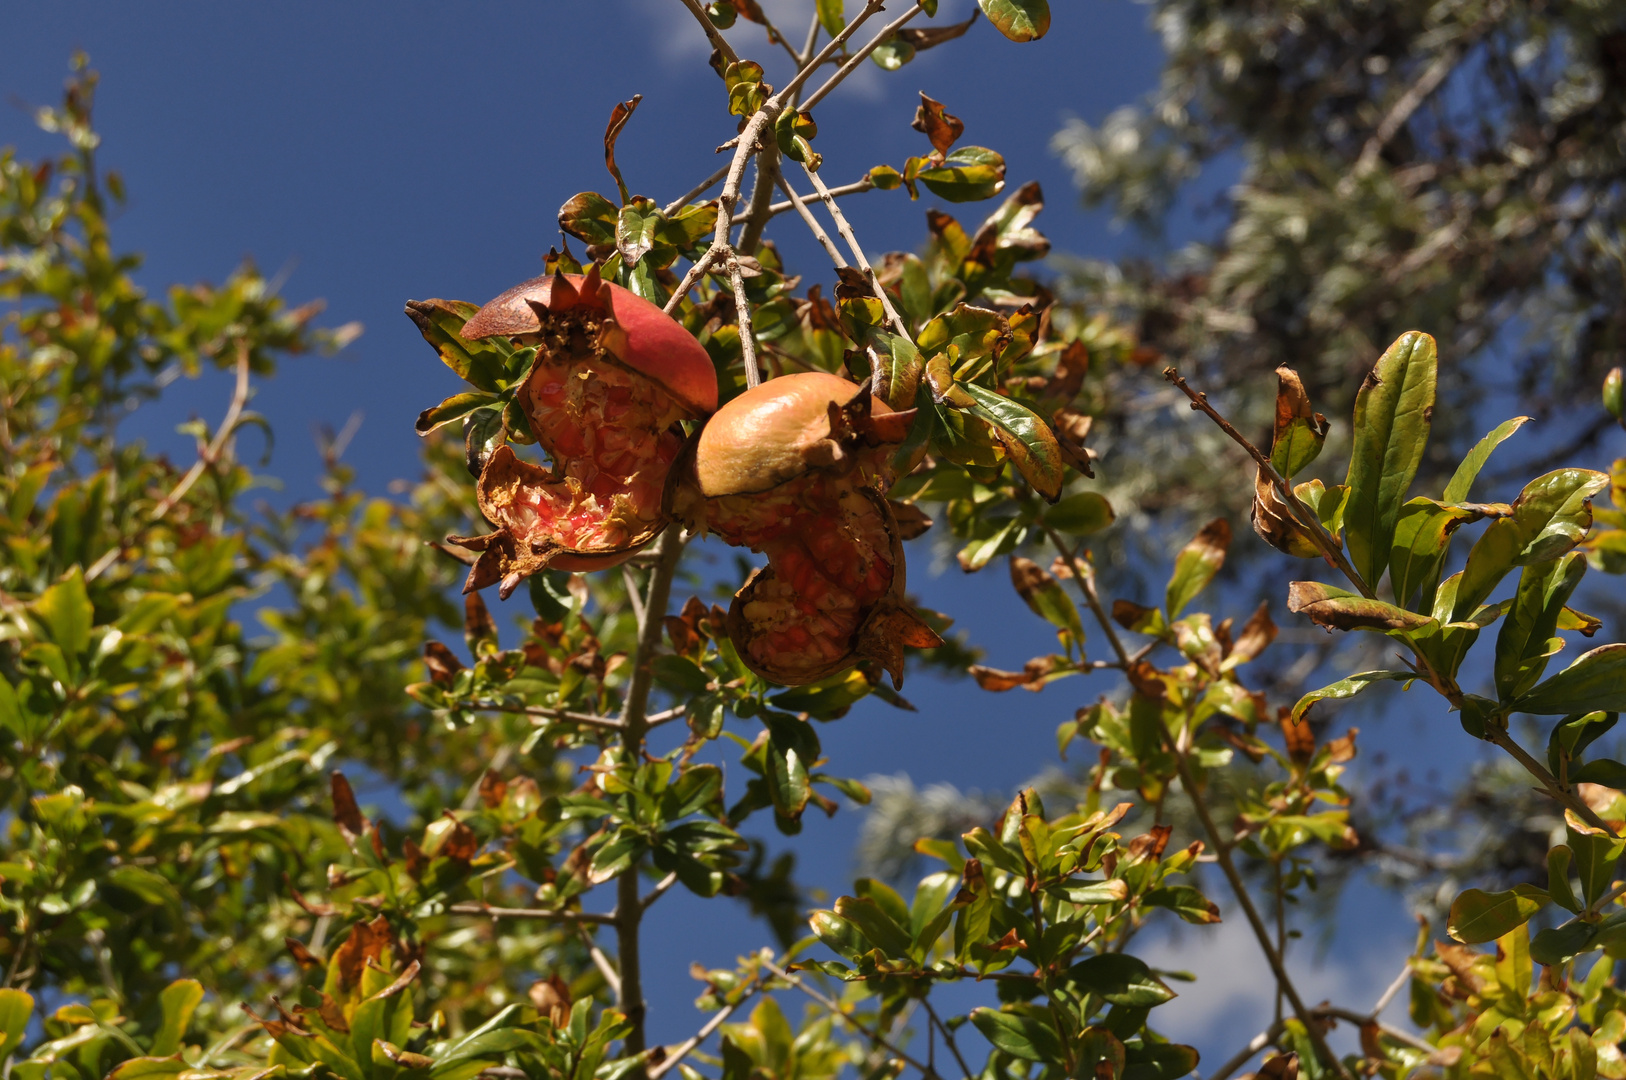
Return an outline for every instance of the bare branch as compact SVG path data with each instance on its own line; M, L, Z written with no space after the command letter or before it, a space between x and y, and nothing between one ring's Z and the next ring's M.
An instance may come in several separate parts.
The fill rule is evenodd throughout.
M588 951L590 957L619 1003L623 1000L623 982L620 974L583 925L578 924L576 928L579 937ZM634 1050L628 1050L635 1053L643 1051L641 1046ZM641 1021L636 1032L641 1036Z
M850 225L841 211L832 193L813 169L803 163L803 170L817 190L853 256L856 264L867 276L881 304L889 322L897 333L906 338L910 337L907 326L899 316L873 268L868 261Z
M677 880L677 874L673 872L668 874L646 895L640 900L639 905L641 909L647 911Z
M742 360L748 388L753 388L761 384L761 376L756 357L752 313L745 290L743 276L737 255L731 254L728 259L729 278L736 306L736 316L742 353Z
M875 189L874 183L866 176L860 180L852 183L835 187L830 189L831 196L839 198L846 195L867 192ZM787 192L790 196L790 201L775 203L769 207L769 216L775 216L781 213L794 209L796 196Z
M872 1031L848 1013L841 1004L805 982L796 975L785 970L771 962L765 962L764 966L776 975L809 996L854 1030L890 1052L928 1077L942 1079L931 1066L917 1060L876 1031Z
M727 175L730 165L725 163L707 179L680 198L663 208L663 215L670 216L691 203Z
M844 64L801 105L802 109L811 109L839 85L881 44L891 35L923 11L922 5L917 1L904 14L884 27L880 32L856 53L852 54ZM850 35L864 19L880 8L880 4L872 0L863 13L843 31L843 37ZM817 64L810 64L803 72L804 76L816 68ZM833 50L828 47L820 56L819 63Z
M781 174L775 178L778 186L788 197L789 201L780 205L789 207L794 206L801 218L830 257L837 268L845 268L848 264L838 248L804 202Z
M1299 500L1291 486L1274 468L1269 457L1244 436L1208 403L1206 394L1194 391L1172 366L1164 371L1165 378L1190 399L1193 411L1203 411L1219 427L1253 457L1263 475L1270 481L1304 527L1307 534L1330 564L1340 570L1362 595L1373 600L1377 595L1345 557L1341 546L1321 524L1319 517Z
M465 902L451 905L446 909L449 913L486 916L494 920L507 918L512 919L525 919L569 923L578 923L610 925L615 921L615 915L542 908L514 908L496 907L480 902Z
M691 266L663 309L666 314L671 314L681 303L683 299L699 280L714 264L721 254L726 254L730 249L725 245L720 248L715 243Z
M753 986L747 990L746 994L738 1001L725 1006L702 1026L696 1034L670 1050L662 1062L648 1070L647 1076L648 1080L656 1080L667 1072L676 1067L684 1057L698 1046L708 1037L737 1009L758 992L760 986Z
M460 703L454 707L471 711L504 713L529 716L541 719L566 721L607 730L622 730L622 722L614 718L542 706L512 705L505 703L476 701Z
M1045 532L1072 573L1090 609L1119 659L1119 664L1126 669L1143 656L1144 651L1133 658L1128 654L1111 621L1101 603L1096 589L1093 564L1079 558L1073 548L1064 541L1056 531L1047 527Z
M719 30L712 24L703 7L697 0L682 0L683 4L687 7L700 23L714 49L718 51L724 60L729 63L738 62L738 56Z
M1273 1043L1280 1036L1283 1026L1278 1020L1268 1029L1256 1035L1241 1050L1207 1078L1207 1080L1226 1080L1252 1058L1256 1054Z

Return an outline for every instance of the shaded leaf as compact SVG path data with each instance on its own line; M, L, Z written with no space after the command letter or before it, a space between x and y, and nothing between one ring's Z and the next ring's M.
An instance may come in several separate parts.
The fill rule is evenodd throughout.
M1567 668L1537 686L1513 704L1513 711L1542 715L1560 715L1574 713L1588 713L1599 710L1610 712L1626 711L1626 644L1609 644L1585 653Z
M1527 884L1520 884L1513 889L1502 892L1490 893L1471 888L1458 896L1451 905L1447 927L1450 936L1464 944L1477 944L1494 940L1524 924L1552 899L1545 891Z
M1292 709L1291 716L1292 721L1300 721L1313 705L1321 701L1346 699L1355 696L1378 681L1405 681L1416 677L1414 673L1407 671L1376 670L1354 674L1301 697Z
M1173 571L1167 585L1165 610L1170 621L1176 619L1191 600L1207 586L1223 565L1232 539L1231 527L1225 519L1217 518L1207 524L1181 551L1176 557Z
M1050 23L1050 13L1048 0L978 0L981 10L1004 36L1014 42L1023 43L1043 37L1048 31Z

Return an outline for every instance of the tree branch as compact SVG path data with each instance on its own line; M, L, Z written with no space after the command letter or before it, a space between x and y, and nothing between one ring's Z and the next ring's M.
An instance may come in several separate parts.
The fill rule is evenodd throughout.
M446 909L449 913L486 916L494 920L506 918L589 924L612 925L616 922L616 915L541 908L514 908L496 907L480 902L464 902L451 905Z
M881 44L923 10L918 0L902 16L887 25L872 39L848 60L802 104L801 108L810 110L842 82ZM876 0L872 0L865 10L843 33L831 46L838 44L853 32L858 25L882 6ZM817 63L809 64L804 70L803 75L810 74L834 49L828 46L820 55Z
M809 996L853 1029L923 1073L927 1077L943 1080L930 1065L920 1062L878 1032L870 1030L845 1010L840 1003L807 984L796 975L785 970L771 962L765 962L764 966L775 975Z
M857 266L869 278L871 285L880 301L889 322L897 333L908 339L910 335L906 325L898 314L845 217L842 213L832 193L815 171L804 163L802 168L818 192L853 256Z
M1193 390L1173 366L1164 370L1164 377L1191 400L1193 410L1203 412L1230 437L1252 456L1262 472L1299 519L1310 538L1330 564L1341 571L1364 597L1375 600L1376 594L1348 561L1341 547L1320 523L1319 517L1301 502L1285 479L1276 471L1268 456L1256 447L1207 402L1207 395Z
M706 191L725 177L729 170L731 164L724 164L707 179L680 198L663 208L663 215L671 216L692 202Z
M1311 1010L1306 1007L1272 942L1270 933L1259 913L1231 856L1231 850L1221 834L1193 778L1185 751L1164 730L1163 734L1167 748L1173 755L1181 782L1214 849L1216 858L1246 918L1279 986L1288 999L1318 1054L1342 1080L1351 1080L1345 1067L1328 1046Z
M867 192L875 189L875 185L867 175L858 181L844 185L840 185L830 189L831 196L838 198L846 195ZM787 191L789 201L774 203L769 208L769 215L774 216L798 207L798 198L794 193ZM781 184L781 191L785 189Z
M778 206L794 207L804 222L827 253L837 268L845 268L848 264L828 234L800 197L781 174L774 177L778 186L788 197L789 201Z
M758 992L760 986L751 986L739 1001L726 1005L707 1021L694 1035L669 1051L660 1064L650 1069L647 1074L647 1080L656 1080L679 1064L684 1057L698 1046L708 1037L738 1008Z
M708 39L727 64L739 61L738 56L719 30L712 24L703 7L697 0L682 0L683 4L687 7L699 22Z

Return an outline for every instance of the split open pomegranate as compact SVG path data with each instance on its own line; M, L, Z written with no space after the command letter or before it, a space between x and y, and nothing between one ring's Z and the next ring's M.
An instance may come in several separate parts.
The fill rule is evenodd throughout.
M484 306L462 326L461 335L470 341L500 335L538 352L517 399L552 467L544 468L522 460L505 444L491 454L476 485L479 507L496 532L450 540L480 553L463 591L468 592L496 583L505 599L524 578L546 567L583 572L617 565L655 537L668 521L661 506L669 470L685 441L678 420L702 417L717 408L717 381L709 355L685 329L650 302L599 278L596 266L583 275L555 274L520 283Z
M934 647L942 641L904 602L905 563L897 526L885 497L892 451L906 437L914 413L893 411L863 388L834 375L814 372L783 376L743 393L716 412L692 445L692 456L674 474L669 503L673 515L687 524L768 556L768 567L757 570L737 593L729 612L728 631L738 653L752 670L774 682L795 686L815 681L866 659L877 661L901 686L904 646Z

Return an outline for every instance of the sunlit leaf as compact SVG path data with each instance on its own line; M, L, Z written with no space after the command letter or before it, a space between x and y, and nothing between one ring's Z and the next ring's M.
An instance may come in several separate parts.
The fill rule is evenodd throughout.
M1450 935L1462 944L1477 944L1494 940L1523 924L1551 901L1548 893L1534 886L1522 884L1508 891L1491 893L1476 889L1466 890L1453 901L1449 914L1447 928Z

